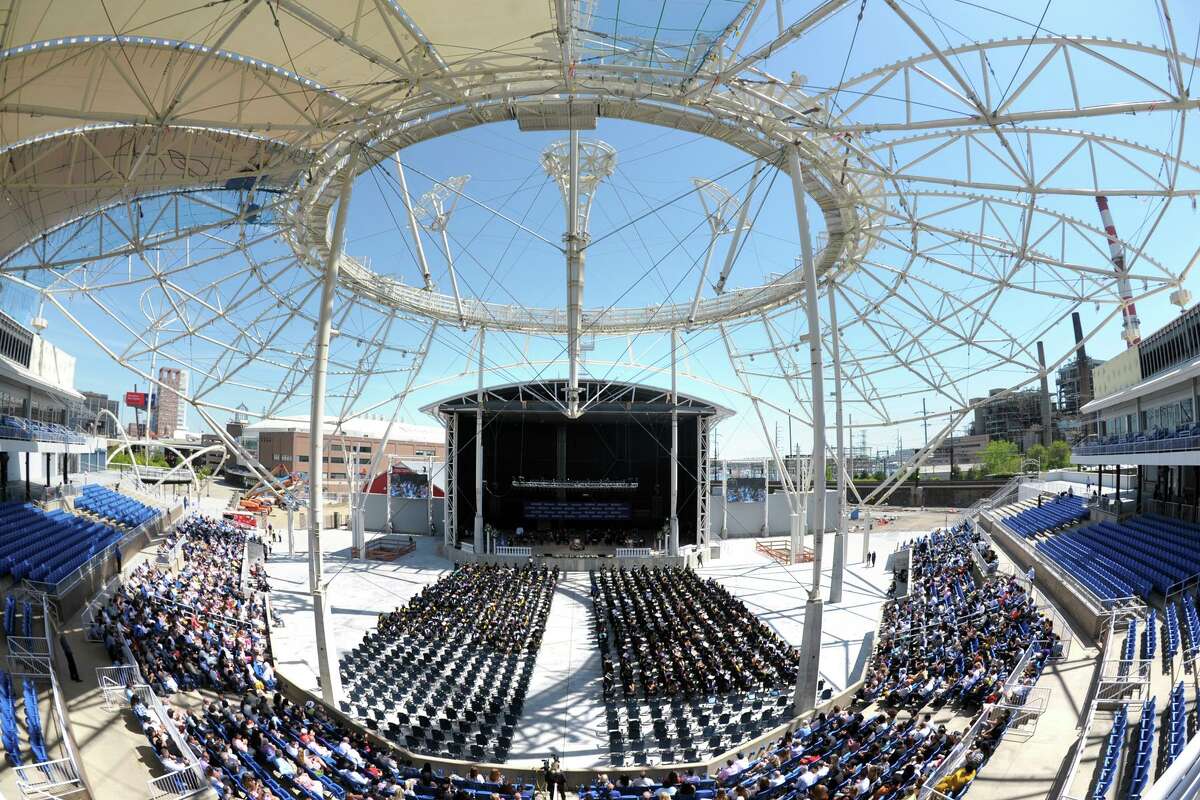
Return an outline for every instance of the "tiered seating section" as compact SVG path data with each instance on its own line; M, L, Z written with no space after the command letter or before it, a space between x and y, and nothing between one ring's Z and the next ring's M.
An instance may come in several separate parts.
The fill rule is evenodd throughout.
M274 686L267 651L265 612L259 589L265 584L257 566L250 571L250 592L242 590L240 569L247 539L246 530L198 515L186 519L175 531L183 540L183 569L167 571L159 569L154 560L147 560L130 572L123 585L97 613L96 630L88 632L93 639L106 641L114 660L121 654L113 648L113 642L125 640L145 680L158 694L167 695L181 689L210 688L238 693L257 685Z
M122 587L118 596L97 613L98 632L112 653L111 640L134 637L145 620L151 623L135 646L141 671L158 694L166 695L186 685L189 664L208 664L212 678L207 684L222 693L187 714L171 707L167 713L190 741L218 798L243 800L348 800L353 797L447 799L464 784L401 766L386 752L375 749L367 739L322 715L315 704L297 705L274 691L273 667L265 651L255 664L232 629L261 630L262 595L269 590L257 565L249 570L252 594L248 597L239 590L246 532L205 517L193 517L183 525L185 569L179 573L135 572L135 585ZM135 694L132 705L152 746L167 770L179 769L182 757L158 720ZM497 793L506 800L517 800L517 788L502 784L488 788L487 798ZM161 660L170 647L179 647L172 660ZM244 631L240 637L253 644L258 636ZM471 800L484 800L483 791L470 791ZM157 654L161 658L147 661L143 657ZM182 617L186 630L175 623ZM404 781L414 782L406 792Z
M1037 660L1039 670L1046 654L1054 649L1057 637L1049 620L1042 616L1021 584L1012 577L996 575L977 585L971 574L970 548L974 547L976 534L964 526L948 532L939 532L914 543L909 596L885 605L878 642L858 699L916 711L928 704L943 706L949 704L975 708L1002 683L1030 645L1037 641L1043 651Z
M42 724L41 722L38 695L35 685L30 679L26 678L23 682L23 695L27 734L33 754L35 763L42 763L50 760L46 749Z
M1120 523L1106 521L1056 535L1037 544L1038 550L1062 566L1070 574L1078 578L1101 600L1137 595L1147 599L1154 591L1165 595L1177 589L1182 582L1200 572L1200 528L1192 524L1155 515L1142 515Z
M25 440L30 441L34 440L50 442L59 442L73 444L83 444L87 441L85 436L62 425L55 423L47 423L25 418L8 415L0 415L0 438Z
M16 581L26 579L53 584L68 576L122 537L122 532L110 526L60 511L45 512L30 504L8 503L0 505L0 576L9 575Z
M11 675L0 671L0 736L9 764L20 767L25 761L20 746L20 733L15 705L16 699ZM26 732L33 758L33 763L42 763L50 760L46 748L38 701L38 693L33 681L27 678L23 682L23 698Z
M722 752L781 723L789 710L797 653L716 581L701 581L691 569L638 569L605 570L591 573L593 612L602 664L610 753L613 764L680 761L695 761ZM678 631L689 631L682 639Z
M1142 646L1142 659L1151 660L1155 657L1157 649L1157 613L1156 609L1151 608L1147 616L1146 627L1143 633Z
M1163 753L1163 769L1169 767L1181 754L1187 741L1187 715L1185 705L1184 684L1180 680L1171 692L1167 713L1166 724L1162 734L1164 740L1159 747Z
M509 568L465 564L418 594L404 607L380 616L377 630L368 634L360 645L340 659L344 691L353 702L342 702L342 708L393 740L416 752L503 762L511 746L513 733L520 716L559 573L542 567Z
M1146 787L1150 775L1151 763L1151 755L1155 728L1156 698L1152 697L1143 704L1140 721L1137 730L1137 745L1134 751L1134 762L1127 796L1128 800L1140 800L1142 793Z
M1105 800L1114 778L1120 761L1127 727L1127 707L1122 704L1114 720L1113 726L1105 742L1104 752L1101 770L1091 796L1093 800Z
M1078 454L1091 455L1114 453L1174 451L1195 449L1197 445L1196 437L1200 437L1200 424L1180 426L1174 429L1157 427L1148 432L1142 431L1111 435L1103 438L1096 438L1073 448Z
M81 510L129 528L135 527L160 515L161 511L110 489L92 484L83 485L81 496L76 498L74 505L77 510Z
M1003 521L1009 528L1028 538L1064 527L1076 524L1088 518L1089 514L1084 498L1067 495L1056 497L1045 502L1040 506L1030 507L1011 515L1004 516Z
M15 707L11 677L8 673L0 673L0 735L9 763L15 766L21 766L23 762L20 747L20 738Z

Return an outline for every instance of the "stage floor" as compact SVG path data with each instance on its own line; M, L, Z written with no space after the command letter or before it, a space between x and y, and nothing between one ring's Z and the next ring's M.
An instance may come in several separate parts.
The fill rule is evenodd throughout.
M524 713L516 728L508 763L531 770L552 751L560 755L564 768L587 769L608 763L604 700L599 685L600 663L592 626L588 574L567 572L559 582L527 695ZM356 646L381 613L403 603L449 570L450 562L435 555L438 542L428 537L417 537L417 551L392 562L349 560L350 533L330 530L326 534L333 645L339 654ZM853 680L867 657L891 576L883 567L897 543L925 532L889 530L872 534L872 547L878 554L878 566L870 570L860 564L861 534L850 533L843 602L825 605L821 674L835 692ZM782 566L755 550L755 539L724 542L723 557L699 570L699 575L719 580L790 643L799 645L812 564ZM271 632L277 664L287 677L311 692L318 689L313 622L307 583L307 554L298 534L296 555L288 557L286 542L277 546L267 565L274 594L273 602L283 624ZM832 572L829 551L823 573L826 588Z

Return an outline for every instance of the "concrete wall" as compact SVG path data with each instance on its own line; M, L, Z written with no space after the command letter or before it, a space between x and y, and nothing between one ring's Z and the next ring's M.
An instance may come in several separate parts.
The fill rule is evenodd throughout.
M1093 397L1101 398L1137 383L1142 380L1139 351L1137 347L1123 350L1093 371Z
M919 486L910 480L899 487L888 497L887 505L901 507L967 508L979 500L990 496L1007 481L1001 480L952 481L944 480L922 480ZM864 499L879 484L859 482L855 485ZM848 494L853 503L853 493L848 490Z
M391 501L392 529L393 533L429 534L428 503L423 499L419 500L393 497ZM365 526L368 531L386 531L387 496L380 494L372 494L367 496L365 508ZM442 536L444 531L444 498L437 497L433 499L433 524L436 536Z
M728 515L724 520L727 526L723 534L722 526L725 504L724 497L714 495L710 501L711 529L713 535L728 538L741 538L762 536L764 510L763 503L728 503ZM768 536L790 536L790 508L787 497L781 492L773 492L768 499ZM825 530L836 529L837 522L836 503L837 495L836 490L826 490ZM812 507L807 507L808 528L811 529L814 520Z
M76 359L36 334L32 340L30 370L40 378L56 386L74 390L75 384L75 373Z
M1093 472L1086 472L1071 470L1053 470L1042 473L1043 479L1047 481L1068 481L1084 486L1090 481L1094 488L1097 483L1098 474ZM1121 474L1120 489L1125 490L1132 490L1136 488L1136 473ZM1111 469L1106 471L1103 477L1103 486L1110 488L1114 486L1115 476Z

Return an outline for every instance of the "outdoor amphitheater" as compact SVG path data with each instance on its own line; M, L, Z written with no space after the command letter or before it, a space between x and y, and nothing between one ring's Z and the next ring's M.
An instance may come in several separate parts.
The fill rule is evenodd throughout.
M1174 0L457 0L0 0L0 800L960 800L1189 800L1200 796L1200 311L1190 291L1200 254L1200 103L1189 91L1200 60L1200 5Z

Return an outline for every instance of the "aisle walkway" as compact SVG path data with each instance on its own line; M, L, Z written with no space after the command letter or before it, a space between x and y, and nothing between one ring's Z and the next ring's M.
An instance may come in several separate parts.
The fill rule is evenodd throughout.
M589 573L567 573L559 580L541 647L538 653L525 702L524 712L514 733L509 759L515 762L536 762L552 753L558 754L565 769L591 768L607 762L606 712L601 685L601 662L592 625Z

